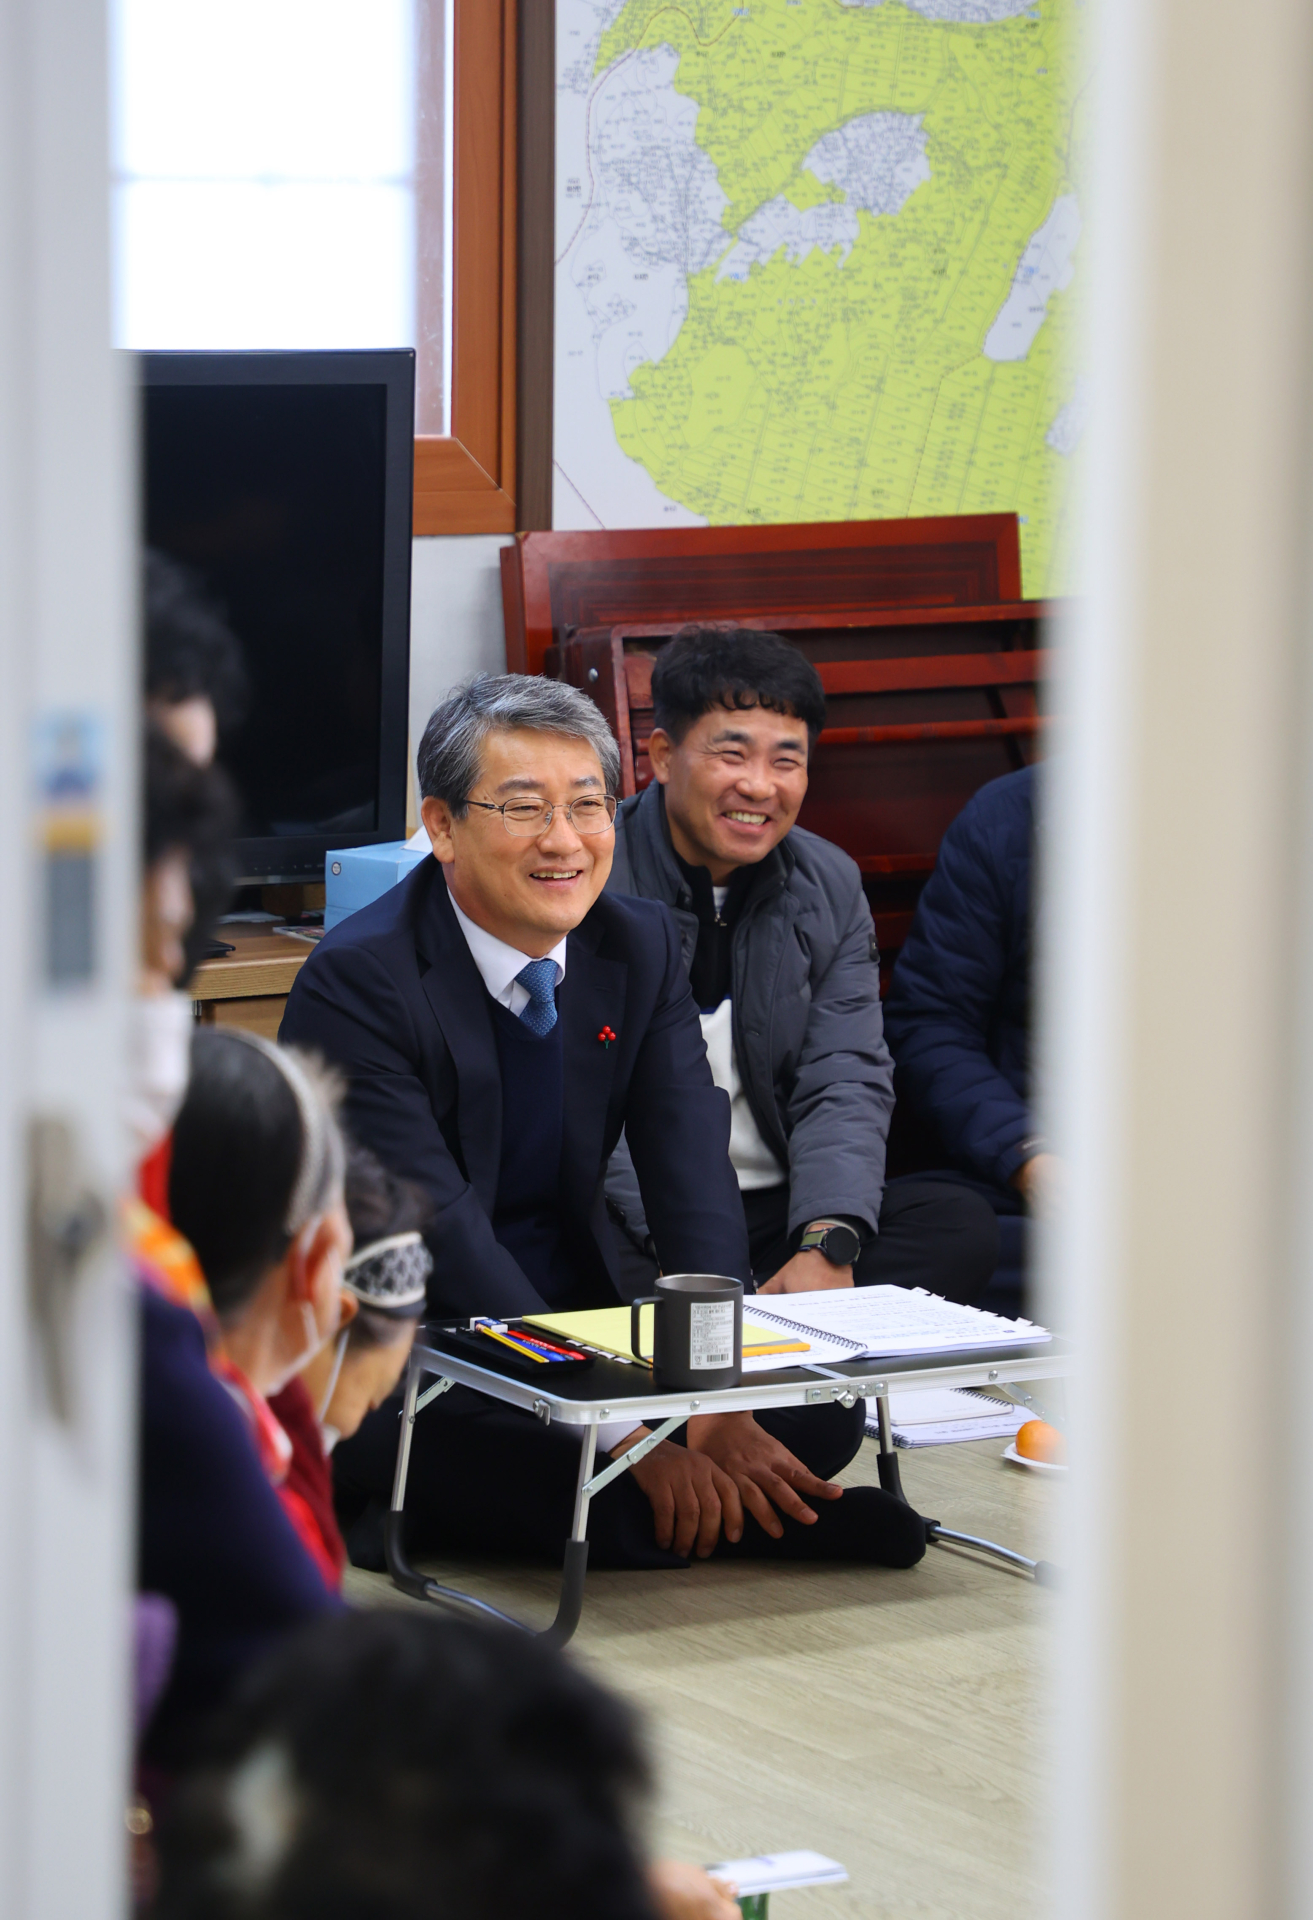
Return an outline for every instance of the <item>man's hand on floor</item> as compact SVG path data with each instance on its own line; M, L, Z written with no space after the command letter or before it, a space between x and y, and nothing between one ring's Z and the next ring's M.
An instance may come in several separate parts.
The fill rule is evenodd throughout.
M652 1505L657 1545L685 1556L693 1552L704 1558L714 1549L723 1524L727 1539L737 1543L744 1528L743 1504L735 1480L707 1455L667 1441L659 1444L629 1470ZM651 1430L642 1426L611 1452L618 1459Z
M700 1868L676 1861L665 1859L653 1862L649 1868L649 1881L660 1920L741 1920L734 1891L729 1882L713 1878Z
M853 1270L851 1266L836 1266L817 1250L806 1250L797 1253L767 1281L757 1287L756 1292L763 1294L787 1293L828 1289L849 1288L853 1287Z
M687 1452L708 1458L733 1480L743 1505L773 1538L781 1538L784 1529L774 1508L805 1524L814 1524L817 1515L801 1496L827 1500L839 1499L843 1488L817 1477L781 1443L760 1426L751 1413L691 1416L687 1424Z

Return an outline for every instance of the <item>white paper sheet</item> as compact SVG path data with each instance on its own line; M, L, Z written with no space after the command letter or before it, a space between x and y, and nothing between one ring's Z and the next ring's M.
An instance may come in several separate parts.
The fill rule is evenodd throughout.
M1034 1415L1028 1410L998 1398L969 1390L933 1388L899 1391L889 1395L890 1423L895 1445L908 1449L986 1439L1011 1438ZM871 1406L865 1430L873 1438L878 1438L878 1425Z
M812 1850L796 1850L721 1863L706 1868L711 1875L734 1882L740 1897L820 1884L839 1884L848 1881L848 1871L838 1862Z

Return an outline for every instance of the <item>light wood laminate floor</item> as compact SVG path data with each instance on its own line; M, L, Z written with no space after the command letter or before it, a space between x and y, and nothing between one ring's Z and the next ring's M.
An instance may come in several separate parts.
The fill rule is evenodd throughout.
M703 1564L684 1572L592 1574L573 1654L640 1705L648 1720L660 1778L652 1842L661 1851L700 1863L801 1846L816 1847L849 1867L849 1885L775 1896L771 1920L872 1920L907 1916L1007 1920L1042 1903L1046 1674L1059 1599L1021 1576L934 1548L912 1572ZM1064 1483L1010 1468L997 1440L901 1454L907 1496L924 1512L1037 1557L1051 1551ZM435 1560L424 1568L538 1625L551 1616L557 1579L550 1570ZM412 1605L383 1578L352 1571L346 1589L355 1603ZM853 1484L876 1481L871 1442L841 1478Z

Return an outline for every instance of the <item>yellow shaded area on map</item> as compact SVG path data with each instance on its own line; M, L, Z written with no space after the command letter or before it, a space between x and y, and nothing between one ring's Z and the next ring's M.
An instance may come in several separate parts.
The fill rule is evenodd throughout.
M1064 194L1084 205L1081 180L1087 63L1076 0L1047 0L989 25L928 18L900 0L849 6L838 0L680 0L629 0L599 46L599 73L628 49L669 44L681 56L673 86L698 103L696 134L731 202L722 219L728 236L777 195L802 208L841 197L801 165L818 140L863 114L919 115L930 173L895 214L857 213L858 237L845 261L838 250L754 261L745 280L716 279L720 261L689 280L689 312L669 352L629 374L633 398L611 402L616 439L668 496L717 525L1005 511L1020 514L1025 592L1032 597L1075 590L1073 524L1084 460L1079 440L1062 452L1045 439L1074 395L1080 363L1079 304L1088 235L1077 242L1070 286L1054 292L1024 360L992 361L982 351L1032 237Z

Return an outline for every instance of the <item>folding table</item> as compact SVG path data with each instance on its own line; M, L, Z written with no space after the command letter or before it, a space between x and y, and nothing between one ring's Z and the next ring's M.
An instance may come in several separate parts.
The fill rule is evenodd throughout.
M468 1322L431 1322L419 1330L408 1367L391 1509L385 1524L385 1550L392 1580L404 1592L437 1604L460 1606L508 1619L486 1603L428 1578L410 1564L403 1539L404 1507L414 1424L425 1407L455 1384L466 1386L529 1412L547 1424L556 1422L580 1429L580 1455L572 1529L564 1551L563 1575L556 1616L544 1636L561 1646L572 1637L581 1616L588 1555L587 1526L591 1499L694 1415L875 1400L878 1415L879 1479L886 1491L904 1498L889 1419L889 1393L898 1387L1001 1388L1068 1376L1074 1362L1069 1344L1055 1338L1039 1346L1002 1345L947 1352L943 1350L789 1368L747 1375L739 1386L700 1392L667 1392L655 1387L650 1366L599 1356L588 1369L576 1372L544 1367L541 1381L503 1370L494 1354L484 1365L444 1348L444 1335ZM596 1467L598 1423L629 1416L653 1430L618 1459ZM931 1540L969 1546L1030 1573L1041 1583L1053 1581L1051 1568L989 1541L935 1526Z

